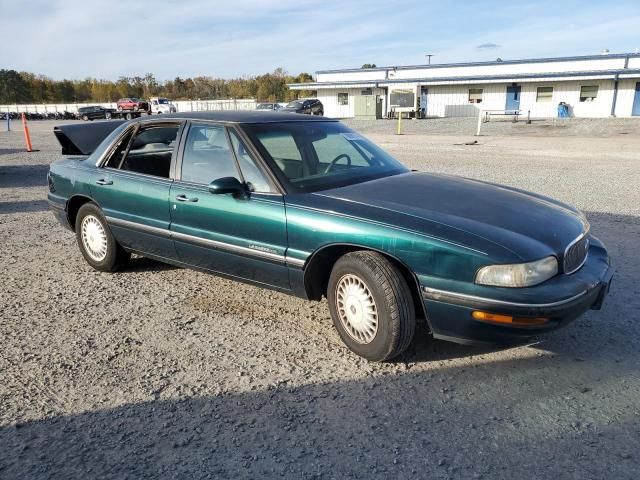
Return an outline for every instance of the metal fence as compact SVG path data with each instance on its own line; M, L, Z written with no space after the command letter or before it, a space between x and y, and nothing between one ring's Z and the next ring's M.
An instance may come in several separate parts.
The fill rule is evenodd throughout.
M176 106L178 112L203 111L232 110L252 110L256 108L257 102L253 99L228 99L224 100L195 100L175 101L171 102ZM8 113L12 112L21 113L39 113L41 114L71 112L77 114L78 108L90 106L101 106L105 108L109 108L116 109L116 103L109 103L91 102L89 103L69 103L47 104L24 104L0 105L0 113Z

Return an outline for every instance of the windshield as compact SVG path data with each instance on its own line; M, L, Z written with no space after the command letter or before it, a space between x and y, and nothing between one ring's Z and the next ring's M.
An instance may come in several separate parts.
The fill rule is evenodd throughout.
M289 108L299 108L303 106L303 101L297 100L296 101L292 101L289 103L288 103L286 107Z
M159 104L169 104L169 100L165 98L159 98L158 101Z
M338 122L288 122L286 123L248 124L244 127L275 173L290 191L299 192L310 192L334 188L401 173L409 171L403 165L370 141Z

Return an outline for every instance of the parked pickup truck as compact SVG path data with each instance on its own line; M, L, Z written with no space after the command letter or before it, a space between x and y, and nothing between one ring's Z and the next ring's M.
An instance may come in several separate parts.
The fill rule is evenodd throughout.
M171 103L169 99L162 97L151 97L149 102L150 106L150 112L154 114L176 113L177 109L175 105Z

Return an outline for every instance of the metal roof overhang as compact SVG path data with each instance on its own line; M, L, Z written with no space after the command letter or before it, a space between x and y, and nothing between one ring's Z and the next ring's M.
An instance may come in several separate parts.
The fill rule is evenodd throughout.
M319 70L315 73L343 73L369 71L369 72L391 70L426 69L434 69L456 67L483 66L502 65L509 65L545 63L558 63L574 61L606 60L611 59L619 59L638 58L640 54L636 53L601 54L597 55L570 56L564 57L538 58L506 60L445 63L441 64L437 63L424 65L385 66L369 68L370 69L356 68Z
M379 81L346 81L344 82L313 82L298 84L288 84L288 87L293 90L305 90L321 88L367 88L376 87Z
M389 87L395 84L438 85L447 85L499 83L540 82L583 80L613 80L617 78L635 78L640 77L640 69L623 69L621 70L610 70L579 72L564 72L550 73L489 76L458 77L422 78L391 79L364 81L314 82L299 84L288 84L289 88L293 90L324 89L354 88Z

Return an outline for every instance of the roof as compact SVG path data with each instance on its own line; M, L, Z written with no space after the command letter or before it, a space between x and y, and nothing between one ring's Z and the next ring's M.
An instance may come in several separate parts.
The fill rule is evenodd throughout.
M431 69L448 67L480 66L531 63L563 62L572 61L599 60L632 57L640 57L640 53L622 53L618 54L604 54L580 56L573 56L544 58L522 59L475 62L451 63L437 63L418 65L396 66L377 67L365 69L359 68L324 70L316 71L316 74L352 72L396 70L415 69Z
M598 70L575 72L523 73L515 74L493 75L458 76L436 77L420 77L393 79L359 80L345 80L296 84L287 84L291 89L328 88L353 88L386 86L390 84L402 84L419 82L424 84L435 83L478 83L496 81L502 81L506 82L527 80L532 81L548 81L561 78L595 78L614 79L618 76L628 76L632 78L640 75L640 69L616 69L612 70Z
M292 122L337 121L323 117L300 114L282 112L247 110L240 110L238 111L212 111L190 112L166 114L152 117L155 119L185 119L204 120L235 123L263 123ZM151 116L141 116L140 119L145 120L149 120Z

